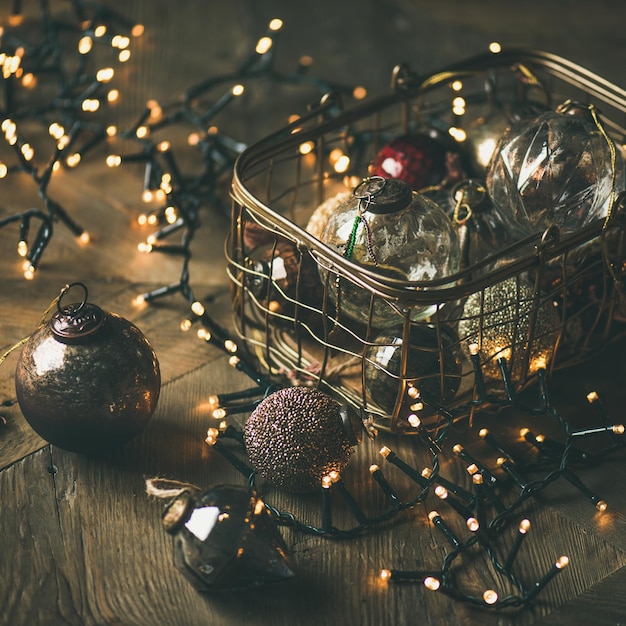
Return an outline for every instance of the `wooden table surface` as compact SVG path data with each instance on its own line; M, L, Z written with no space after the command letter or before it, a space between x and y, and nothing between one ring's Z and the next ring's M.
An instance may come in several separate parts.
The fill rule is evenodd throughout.
M12 228L0 229L0 349L7 349L34 330L46 308L66 283L81 281L88 286L91 301L134 322L152 343L161 365L162 385L158 408L145 430L127 445L100 455L75 454L47 444L31 429L16 405L1 408L7 424L0 424L0 625L36 625L198 626L202 624L343 625L621 624L626 623L626 456L622 451L582 473L585 483L609 504L601 515L579 491L559 481L525 504L519 515L532 517L533 526L520 557L520 576L531 582L540 578L561 554L568 554L571 565L548 585L532 608L510 612L475 608L414 583L382 584L377 576L381 568L438 569L448 547L426 518L431 499L352 540L331 540L285 528L281 530L298 566L294 579L249 590L203 595L194 590L173 565L172 542L160 523L164 501L145 495L145 480L159 476L208 488L218 484L242 484L242 476L203 442L210 421L205 408L208 395L245 388L249 380L229 366L226 355L178 327L187 312L186 300L176 294L140 308L133 305L134 296L178 279L179 261L139 254L137 244L147 236L134 220L141 211L142 170L131 166L108 171L102 150L73 170L56 173L51 186L57 199L91 232L92 243L84 249L59 225L33 282L23 280L15 252L16 234ZM104 2L147 28L119 80L123 98L113 120L121 126L137 118L150 98L170 103L192 83L233 71L245 59L273 16L284 20L276 61L279 71L292 73L301 54L314 56L313 74L341 84L364 84L371 93L385 93L393 65L405 61L423 72L485 50L490 41L535 47L566 57L625 87L624 2L604 0L588 5L530 0L512 9L494 0L475 5L445 0L436 3L376 0L322 1L306 5L283 0L218 2L147 0ZM249 144L283 125L291 113L301 112L320 95L316 88L279 85L268 79L247 85L246 97L226 109L217 120L225 133ZM552 398L570 419L584 423L589 414L585 393L598 389L616 423L623 420L626 367L619 344L594 360L555 376ZM230 326L230 295L222 244L230 222L218 208L206 206L192 248L191 283L198 298L208 298L211 315L223 325ZM361 444L346 476L356 497L366 508L377 505L368 470L385 444L419 468L425 453L414 440L382 434L378 440ZM480 449L475 430L486 423L498 437L520 441L516 433L529 419L510 411L457 426L458 440ZM0 179L0 218L40 202L27 176ZM461 577L473 590L499 584L484 559L463 559ZM15 399L16 350L0 367L0 400ZM277 504L312 520L319 514L316 503L276 493ZM463 467L452 460L444 467L447 477L468 483ZM38 2L24 2L24 12L34 21L38 15ZM393 481L400 493L409 493L410 483L397 474ZM347 511L337 510L336 524L351 523ZM172 128L174 142L185 138L185 128ZM5 24L10 8L5 1L0 16ZM224 181L224 203L228 205L228 181ZM549 433L551 424L533 424ZM55 10L67 3L50 1Z

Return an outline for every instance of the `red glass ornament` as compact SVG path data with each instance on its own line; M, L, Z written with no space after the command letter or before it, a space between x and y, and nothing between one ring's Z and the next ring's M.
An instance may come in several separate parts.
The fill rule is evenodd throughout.
M387 144L378 152L369 169L371 175L400 179L407 183L414 191L418 191L426 187L440 183L447 174L446 160L447 148L443 143L424 132L406 133L394 139Z

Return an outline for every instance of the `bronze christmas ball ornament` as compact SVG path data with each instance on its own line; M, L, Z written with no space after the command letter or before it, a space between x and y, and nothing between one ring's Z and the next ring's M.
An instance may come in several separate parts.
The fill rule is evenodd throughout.
M139 433L149 421L156 407L160 391L160 369L156 355L146 338L134 324L87 301L87 289L81 283L74 283L63 290L57 304L57 311L48 322L41 325L27 340L18 359L15 375L17 399L24 417L35 431L49 443L70 451L87 453L107 449L123 444ZM84 288L84 298L80 303L61 306L62 298L74 284Z
M358 444L360 431L347 408L322 391L308 387L288 387L274 392L259 403L246 422L244 429L244 443L251 463L257 474L275 486L297 494L319 489L323 477L334 471L341 472L348 464L353 446Z

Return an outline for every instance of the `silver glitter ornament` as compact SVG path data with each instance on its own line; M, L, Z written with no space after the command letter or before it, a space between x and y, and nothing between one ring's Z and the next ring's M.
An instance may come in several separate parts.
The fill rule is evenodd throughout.
M527 373L531 373L542 367L546 367L552 357L559 331L560 319L552 300L536 300L530 284L512 277L469 296L463 308L463 314L458 327L459 337L465 347L475 343L480 351L483 374L486 380L502 378L498 362L500 358L505 358L513 379L524 378ZM528 370L523 372L528 350ZM536 312L536 317L531 330L531 324Z
M244 429L244 444L251 463L259 476L273 485L295 493L302 493L319 488L323 477L334 471L341 472L347 465L354 445L358 443L358 432L345 407L323 392L309 387L288 387L272 393L259 403L246 422Z

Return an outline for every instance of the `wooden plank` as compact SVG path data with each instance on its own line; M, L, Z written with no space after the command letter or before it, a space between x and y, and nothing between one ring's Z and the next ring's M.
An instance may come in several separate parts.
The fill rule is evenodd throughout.
M415 584L383 586L376 578L380 567L437 567L449 547L427 521L428 506L421 505L384 527L349 541L328 540L285 529L284 534L299 567L295 580L246 592L246 602L241 602L241 592L222 593L208 599L196 592L173 566L170 540L159 523L163 502L148 498L143 491L145 477L158 476L185 481L205 488L222 482L242 484L242 476L202 442L209 419L201 407L208 393L234 388L233 372L221 360L167 384L157 413L142 435L124 448L91 458L47 447L0 473L0 501L6 502L10 493L16 510L3 533L0 548L8 563L33 562L30 575L20 574L20 594L11 595L9 586L2 586L11 625L44 619L87 624L132 624L153 623L189 626L214 621L257 624L291 624L296 614L301 624L340 623L380 624L394 618L397 623L410 623L418 609L428 624L444 617L449 624L497 624L501 618L495 614L485 615ZM546 507L533 511L533 532L520 564L520 575L530 582L541 576L554 557L567 549L573 564L546 591L534 614L523 613L515 623L527 624L569 600L626 564L625 554ZM368 465L377 455L378 442L359 448L348 484L358 501L374 509L381 499L366 477ZM465 580L480 591L483 585L497 586L497 578L480 559L463 562ZM318 500L280 494L278 503L314 520L319 513ZM336 511L336 524L350 523L350 517L339 501ZM398 453L411 459L413 444L396 442ZM437 504L452 525L461 532L453 517Z

